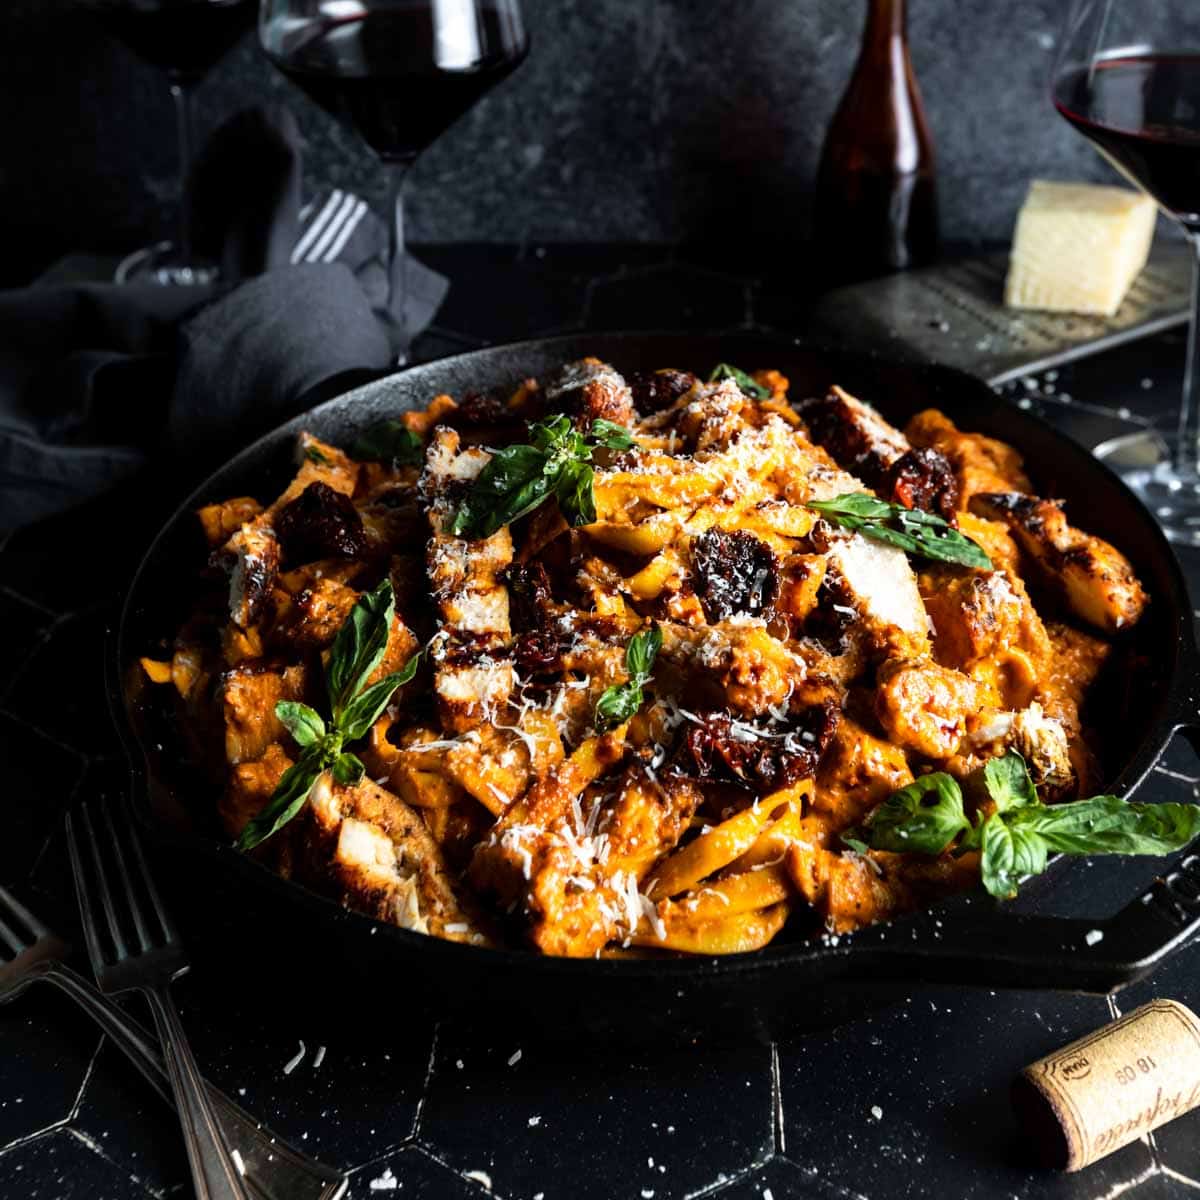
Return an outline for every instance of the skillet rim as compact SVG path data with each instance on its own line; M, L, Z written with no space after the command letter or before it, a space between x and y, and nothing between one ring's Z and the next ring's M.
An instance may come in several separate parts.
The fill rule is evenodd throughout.
M1163 637L1178 643L1173 670L1167 677L1162 712L1146 725L1146 732L1111 786L1132 795L1162 756L1176 732L1194 724L1174 710L1183 672L1199 661L1187 587L1178 561L1164 533L1119 476L1077 442L1040 417L1002 400L986 381L958 369L931 362L906 361L873 351L830 346L798 337L744 330L710 332L664 329L649 331L580 331L500 343L423 362L361 384L300 413L264 433L205 475L159 527L128 583L105 660L110 708L124 748L136 800L129 810L151 836L224 863L254 885L273 889L281 898L331 920L351 921L364 932L383 930L404 952L446 956L450 964L534 971L584 980L596 975L690 979L753 973L787 967L827 968L826 973L841 976L857 945L865 951L864 939L885 938L889 930L906 929L955 905L1001 907L974 892L829 940L813 937L731 955L672 958L572 959L541 955L525 949L471 946L430 937L375 920L282 877L229 845L200 832L179 829L154 816L148 799L152 768L129 710L133 705L122 683L133 599L164 545L225 474L245 475L245 465L318 415L371 398L398 379L429 372L484 363L521 353L552 353L556 347L589 346L616 360L622 346L663 341L716 345L722 343L754 344L779 355L800 353L861 364L875 370L894 371L974 391L990 408L1001 409L1017 424L1049 437L1070 461L1097 475L1142 522L1149 539L1140 557L1157 562L1168 584L1169 618ZM1004 919L1018 924L1022 918L1015 912ZM1021 451L1020 436L1012 442Z

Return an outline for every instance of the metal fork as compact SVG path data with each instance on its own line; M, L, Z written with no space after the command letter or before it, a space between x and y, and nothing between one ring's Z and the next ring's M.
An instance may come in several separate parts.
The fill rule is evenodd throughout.
M96 1022L168 1104L173 1100L166 1065L154 1046L152 1035L65 963L71 948L6 889L0 886L0 1005L14 1000L35 982L48 982L75 1000ZM344 1175L298 1152L256 1120L210 1082L205 1086L228 1144L239 1149L249 1187L258 1200L338 1200L348 1184Z
M187 954L148 871L135 830L130 820L122 820L123 837L112 819L111 805L100 806L100 817L94 821L90 806L83 805L67 816L68 841L89 956L100 991L110 994L136 988L148 1001L170 1075L198 1200L248 1200L239 1168L227 1148L169 992L169 983L189 969Z

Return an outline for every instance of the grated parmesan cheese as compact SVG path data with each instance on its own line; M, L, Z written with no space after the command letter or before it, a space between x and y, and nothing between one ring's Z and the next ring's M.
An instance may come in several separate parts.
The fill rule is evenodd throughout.
M306 1049L305 1044L302 1039L299 1044L299 1048L297 1052L283 1067L283 1074L290 1075L306 1056Z

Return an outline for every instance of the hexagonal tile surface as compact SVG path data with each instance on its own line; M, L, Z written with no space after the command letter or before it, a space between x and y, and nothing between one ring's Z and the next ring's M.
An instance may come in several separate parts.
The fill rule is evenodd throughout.
M706 1198L710 1196L715 1200L842 1200L846 1195L845 1191L822 1181L820 1171L805 1170L781 1157L775 1157L762 1165L745 1172L729 1183L704 1193Z
M236 1014L237 1037L230 1037L225 981L197 974L176 984L183 1019L201 1068L236 1101L301 1150L345 1170L382 1155L411 1136L429 1063L431 1033L388 1023L383 1012L365 1016L359 1032L347 1026L344 1011L324 1026L291 1020L286 1012L239 1004Z
M96 1059L70 1126L92 1144L100 1147L106 1157L158 1194L189 1183L189 1170L179 1122L175 1111L158 1096L112 1043L106 1041Z
M418 1147L410 1147L365 1166L351 1176L345 1200L431 1200L475 1200L489 1193L491 1178L480 1174L462 1176Z
M90 1023L82 1020L70 1001L43 983L32 987L14 1002L0 1008L0 1149L69 1119L92 1060L100 1044L100 1035Z
M143 1200L156 1194L104 1155L100 1148L88 1144L77 1135L65 1130L39 1138L0 1155L0 1195L12 1200Z
M418 1126L418 1140L460 1171L481 1170L492 1176L495 1189L504 1196L546 1195L601 1200L653 1190L659 1198L683 1196L713 1181L722 1170L731 1175L767 1155L772 1147L769 1050L762 1046L645 1052L581 1043L568 1046L536 1046L514 1029L496 1037L490 1046L470 1037L443 1031Z
M837 1183L863 1196L923 1197L931 1171L962 1200L1013 1194L1090 1199L1118 1186L1127 1186L1153 1167L1145 1145L1134 1144L1078 1175L1064 1175L1033 1167L1009 1108L1010 1080L1027 1062L1107 1022L1110 1014L1103 998L1039 993L928 989L856 1023L779 1046L784 1154L800 1166L818 1172L835 1162ZM1021 1030L1020 1038L1006 1036L1006 1030Z

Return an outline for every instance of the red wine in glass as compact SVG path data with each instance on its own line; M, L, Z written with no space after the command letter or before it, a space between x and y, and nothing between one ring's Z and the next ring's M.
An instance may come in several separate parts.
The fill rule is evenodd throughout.
M478 7L477 25L458 53L437 53L438 30L429 6L372 10L354 18L316 23L267 55L280 71L328 112L353 127L385 162L411 162L458 118L519 65L527 53L528 43L497 8Z
M110 0L95 0L93 7L108 29L141 58L174 78L191 83L199 82L253 25L257 7L256 0L187 0L147 5Z
M1071 69L1060 77L1055 88L1055 104L1061 114L1102 151L1112 164L1188 228L1200 229L1200 54L1169 54L1149 53L1107 56L1090 66Z
M126 258L117 269L116 281L145 280L167 284L192 284L210 282L216 275L215 267L195 261L192 251L188 189L192 152L191 96L193 88L253 25L258 0L73 0L76 5L93 13L107 30L124 42L136 55L165 73L174 106L177 133L179 206L176 242L161 242L138 251Z
M1196 254L1193 311L1177 427L1173 433L1151 429L1143 436L1115 439L1103 455L1154 514L1170 540L1200 547L1200 6L1193 0L1067 0L1052 80L1052 102L1063 118L1084 135L1125 178L1155 199L1163 212L1174 218Z
M325 110L355 129L390 169L391 234L389 260L390 289L388 314L402 363L406 344L402 190L405 173L420 153L523 61L529 49L519 0L261 0L259 42L272 63Z

